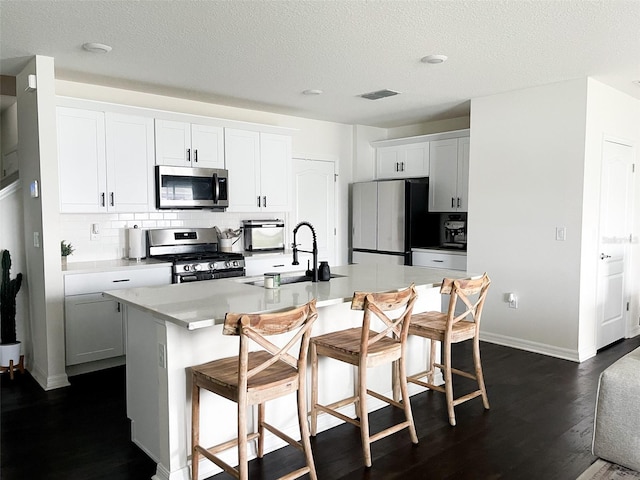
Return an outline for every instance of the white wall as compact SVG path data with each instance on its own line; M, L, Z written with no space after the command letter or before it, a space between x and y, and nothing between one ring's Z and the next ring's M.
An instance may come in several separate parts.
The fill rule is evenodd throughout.
M31 338L33 349L31 359L27 359L33 376L43 388L48 389L68 385L65 369L64 351L63 289L60 259L60 234L56 126L54 80L54 63L51 57L35 56L17 77L18 129L19 134L18 147L20 155L20 177L23 184L24 232L27 266L26 275L29 291ZM29 74L36 74L38 89L34 92L26 92L24 88ZM29 185L34 181L39 181L39 198L31 198ZM39 246L34 245L34 232L40 236Z
M493 281L483 316L482 336L487 340L565 358L577 359L584 157L587 81L583 79L474 99L471 105L471 130L468 242L468 270L472 272L488 272ZM509 309L504 297L507 292L514 292L519 297L519 309ZM563 225L567 230L567 241L555 241L555 228Z
M603 140L606 135L624 139L640 145L640 102L591 79L580 79L472 100L469 211L469 235L468 269L475 272L487 271L494 280L483 318L482 337L490 341L577 361L581 361L595 354L596 276L597 271L600 173ZM640 226L636 220L630 265L631 280L628 290L632 305L627 336L637 335L640 258L637 240ZM519 309L509 309L504 299L507 292L514 292L519 297ZM567 241L555 241L555 229L559 226L567 227ZM640 213L640 175L636 175L635 211Z

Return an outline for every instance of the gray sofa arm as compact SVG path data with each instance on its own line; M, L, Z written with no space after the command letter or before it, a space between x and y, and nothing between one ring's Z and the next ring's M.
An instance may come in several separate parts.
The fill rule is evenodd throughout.
M640 472L640 347L616 361L600 375L597 396L592 450L594 455L609 461Z

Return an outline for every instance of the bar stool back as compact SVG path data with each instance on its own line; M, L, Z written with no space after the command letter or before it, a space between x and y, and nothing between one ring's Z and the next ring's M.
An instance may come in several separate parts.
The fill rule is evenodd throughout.
M452 426L456 425L454 406L482 395L484 408L489 410L489 403L486 391L480 359L479 336L480 321L485 300L491 281L485 272L481 278L466 280L443 279L440 294L451 294L447 313L435 312L418 313L412 316L409 334L431 339L429 366L427 370L408 377L408 381L446 394L449 421ZM473 339L474 374L451 367L451 344L460 342ZM477 381L478 390L454 399L453 390L452 373ZM434 384L435 368L441 369L444 379L444 387ZM441 363L436 363L435 352L436 342L441 342ZM464 306L464 311L460 313L455 312L458 305ZM427 382L419 380L427 376Z
M240 336L239 355L192 367L192 480L198 480L199 455L202 455L236 478L243 480L248 479L247 441L258 439L258 458L263 456L265 428L305 453L306 466L281 478L297 478L308 473L311 479L317 480L309 437L305 390L306 380L307 356L312 327L317 317L315 299L307 304L284 312L264 314L247 314L227 313L222 334ZM199 428L200 392L202 388L238 403L238 438L207 448L199 444ZM265 402L285 395L297 390L298 419L300 428L301 442L296 441L265 421ZM258 423L256 432L247 433L247 406L258 404ZM222 460L217 454L234 447L238 448L238 469L234 468ZM293 332L293 336L284 347L278 347L264 337ZM250 341L260 345L263 350L249 352ZM291 354L299 343L296 357Z
M415 287L412 285L403 291L386 293L372 293L356 292L352 300L352 310L363 310L363 322L362 327L338 331L311 338L312 391L311 424L311 435L315 436L317 432L317 417L319 412L328 413L360 428L364 458L367 468L372 465L370 443L408 427L413 444L418 444L407 388L405 365L405 351L409 322L416 297ZM358 383L355 395L328 405L318 404L318 355L326 356L358 367ZM396 401L367 388L367 368L396 362L402 397L402 403ZM405 421L370 436L367 406L367 394L403 410L405 414ZM355 403L357 418L350 418L336 410L351 403ZM380 333L370 329L372 315L379 318L384 326ZM397 311L393 318L388 315L393 311Z

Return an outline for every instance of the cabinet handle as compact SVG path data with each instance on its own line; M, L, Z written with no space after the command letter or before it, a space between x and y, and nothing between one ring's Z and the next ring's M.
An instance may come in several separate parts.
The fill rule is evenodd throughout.
M268 197L264 196L263 197L263 207L267 207L267 203L266 198Z
M405 167L404 162L401 162L401 171L403 172L405 171Z
M101 198L100 203L102 207L104 207L106 206L105 201L105 192L102 192L101 194Z
M257 196L257 207L260 207L261 205L261 203L260 196Z
M191 162L191 149L187 149L187 162Z
M117 312L121 312L121 306L120 302L117 302Z
M110 205L113 206L115 205L114 196L114 192L110 192Z
M432 262L437 263L442 263L445 261L441 260L432 260Z
M395 171L398 172L399 172L399 164L400 163L396 162L395 167Z
M455 201L454 197L451 197L451 207L454 208L455 206Z
M461 201L459 197L457 199L457 207L460 208L461 206Z
M194 162L198 163L198 150L196 149L194 149Z

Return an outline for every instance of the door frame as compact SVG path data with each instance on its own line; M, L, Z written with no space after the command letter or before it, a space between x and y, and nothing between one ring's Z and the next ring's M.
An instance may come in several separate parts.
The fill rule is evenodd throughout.
M597 349L605 347L598 345L600 322L600 307L597 303L600 297L601 279L601 274L602 264L598 257L601 252L601 235L600 231L602 218L601 219L602 183L602 170L606 143L612 143L625 146L631 148L631 163L637 166L637 147L634 141L627 139L604 134L602 138L602 143L600 155L600 182L598 222L598 236L596 256L597 267L596 290L596 319L594 335L595 344ZM631 288L637 279L631 278L632 274L631 254L629 246L632 244L633 238L630 238L624 249L623 270L624 268L623 287L623 310L624 338L629 338L633 330L631 323L633 308L631 305ZM630 182L631 186L628 194L630 198L629 209L627 212L627 218L630 234L633 235L634 229L634 207L636 180L631 178Z

